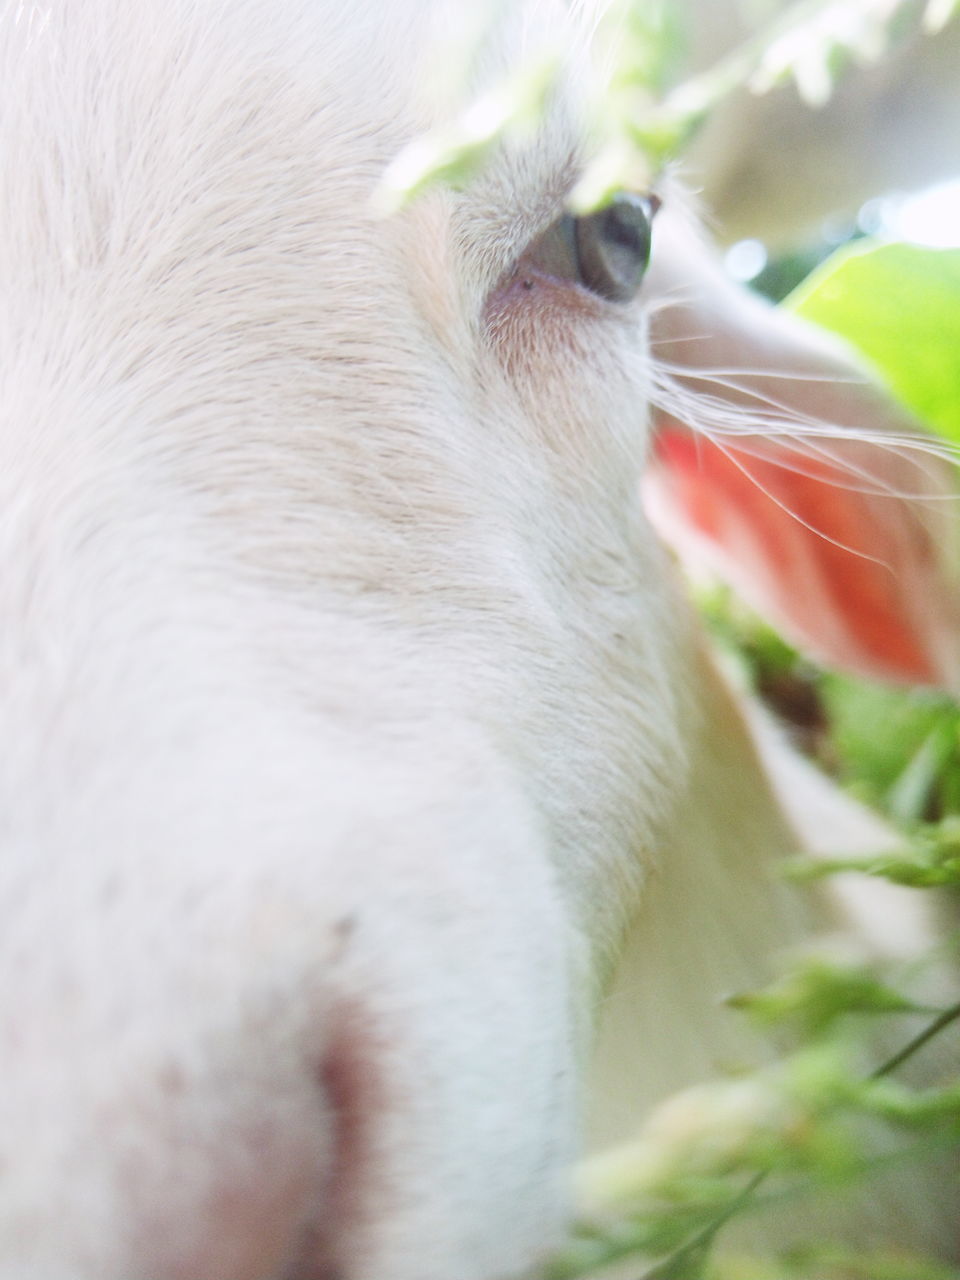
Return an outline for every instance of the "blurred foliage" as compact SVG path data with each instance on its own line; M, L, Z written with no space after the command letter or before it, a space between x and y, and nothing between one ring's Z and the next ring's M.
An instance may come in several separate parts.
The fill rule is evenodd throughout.
M848 66L878 60L918 29L931 34L941 30L960 11L960 0L796 0L708 70L677 82L686 38L670 0L609 0L593 36L596 89L587 109L594 119L595 155L570 197L571 208L580 213L600 206L621 188L642 189L685 144L708 116L732 93L745 87L757 94L790 83L809 106L823 105ZM462 83L475 88L461 111L447 114L445 123L414 140L386 170L375 201L383 212L396 211L436 181L456 187L474 177L496 147L524 141L565 71L556 31L536 35L533 27L524 34L525 62L492 85L478 88L478 70L486 45L482 29L472 39L474 57L455 56ZM486 6L490 25L502 17L507 7L503 0ZM446 99L450 73L438 75L438 98Z
M705 1280L960 1280L960 1270L905 1255L885 1256L869 1251L857 1252L825 1248L811 1248L794 1251L778 1261L733 1258L712 1264L705 1274Z
M785 1209L802 1216L814 1194L827 1195L904 1161L927 1157L960 1140L960 1080L954 1078L927 1089L910 1088L894 1077L900 1066L960 1017L960 1003L934 1014L914 1003L859 961L818 954L795 963L773 987L731 1001L766 1033L775 1030L795 1046L768 1067L684 1090L657 1107L638 1139L586 1163L580 1177L584 1216L572 1240L544 1273L546 1280L568 1280L596 1273L625 1258L638 1258L637 1280L747 1280L751 1277L790 1277L794 1280L842 1280L846 1277L960 1280L960 1272L920 1258L848 1254L819 1241L776 1258L712 1256L714 1240L731 1220ZM870 1023L892 1014L912 1016L921 1026L892 1056L871 1070L864 1070Z
M896 396L929 427L955 442L960 442L960 250L929 249L907 244L860 243L841 249L816 271L787 300L788 307L796 313L849 339L880 372Z
M842 1018L849 1014L928 1013L932 1011L918 1005L878 979L877 975L866 965L857 963L840 963L824 954L814 954L796 962L779 982L762 991L731 997L729 1002L732 1007L744 1010L760 1029L789 1028L801 1044L824 1036Z
M795 862L789 873L796 879L816 879L839 872L853 870L888 880L892 883L915 888L960 888L960 818L952 815L937 824L915 831L905 850L896 854L878 854L868 858L843 858Z
M759 274L750 281L750 287L775 303L781 302L800 285L811 273L831 256L837 245L819 241L777 256L768 261ZM844 228L840 243L847 243L855 237L855 228Z
M528 138L543 117L545 104L558 75L559 63L555 50L545 49L508 78L479 96L462 112L441 126L415 139L387 167L375 196L375 204L382 214L391 214L436 183L444 183L456 189L477 173L495 146Z
M865 801L905 825L921 820L935 821L960 810L960 711L948 696L928 691L907 691L871 685L833 673L821 676L818 682L829 732L828 754L838 777Z
M901 689L873 684L839 673L818 670L727 590L717 586L700 594L701 610L718 644L740 671L742 679L778 714L797 746L861 800L900 824L933 822L960 811L960 707L947 695L934 690Z

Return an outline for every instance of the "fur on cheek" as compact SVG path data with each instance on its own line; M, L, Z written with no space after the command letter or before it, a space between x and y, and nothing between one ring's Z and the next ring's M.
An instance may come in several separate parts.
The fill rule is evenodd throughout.
M527 413L542 433L542 442L621 492L624 479L633 488L638 483L647 453L647 403L651 372L644 318L636 306L618 307L605 302L580 286L544 275L521 261L508 279L492 292L483 311L486 342Z

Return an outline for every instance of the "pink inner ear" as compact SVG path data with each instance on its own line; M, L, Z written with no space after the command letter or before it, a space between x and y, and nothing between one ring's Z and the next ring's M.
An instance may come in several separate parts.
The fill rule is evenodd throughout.
M858 442L846 467L837 448L837 461L784 444L757 439L750 445L725 441L722 447L677 425L664 425L658 434L651 476L652 514L667 538L709 564L812 656L865 675L902 682L940 684L946 679L937 655L942 639L942 616L935 594L946 591L933 543L920 511L924 499L898 496L890 476L891 451Z

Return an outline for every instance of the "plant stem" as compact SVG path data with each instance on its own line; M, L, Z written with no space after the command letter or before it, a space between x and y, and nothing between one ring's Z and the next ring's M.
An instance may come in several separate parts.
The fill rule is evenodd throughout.
M723 1227L745 1207L768 1176L770 1170L761 1170L755 1174L737 1196L705 1227L690 1240L681 1246L664 1261L658 1264L651 1270L644 1273L640 1280L682 1280L684 1263L693 1259L699 1254L706 1255L715 1237Z
M911 1057L930 1040L947 1026L960 1018L960 1001L944 1011L931 1023L896 1054L871 1073L869 1079L880 1079L890 1074Z
M653 1268L643 1273L637 1280L687 1280L683 1267L700 1255L704 1261L715 1238L722 1228L746 1207L769 1175L770 1170L761 1170L755 1174L741 1191L710 1223ZM872 1072L867 1078L876 1081L891 1074L947 1026L960 1019L960 1001L945 1010L896 1053Z

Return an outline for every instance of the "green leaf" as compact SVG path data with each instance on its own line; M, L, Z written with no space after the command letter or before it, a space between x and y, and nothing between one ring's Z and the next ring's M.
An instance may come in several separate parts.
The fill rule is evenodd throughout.
M889 792L888 803L892 815L902 822L916 822L924 817L930 797L935 793L939 781L956 757L957 737L955 724L942 719L925 738Z
M837 252L787 299L786 305L796 313L846 338L870 360L893 391L921 420L954 442L960 443L960 257L960 250L938 250L903 244L863 246L862 242Z
M415 138L386 168L374 197L374 206L381 214L391 214L402 208L434 183L443 182L454 188L462 186L480 170L500 144L531 136L543 116L545 102L557 83L560 65L557 53L549 49L495 87L476 99L456 118L428 133Z
M884 688L835 673L826 673L816 684L831 730L831 764L844 782L866 803L873 804L900 821L912 823L919 819L934 819L951 809L953 800L960 794L960 711L951 699L938 693Z
M960 818L946 819L940 826L923 830L915 836L908 847L895 853L885 853L869 857L859 856L835 859L803 859L789 863L787 870L793 878L801 880L819 879L839 872L854 871L885 879L903 886L919 888L960 887Z
M813 955L799 963L777 983L761 991L734 996L729 1002L733 1007L743 1010L761 1027L792 1025L798 1028L807 1042L826 1031L840 1018L852 1013L871 1014L918 1011L915 1004L879 981L866 966L840 963L825 956Z
M813 1276L827 1280L960 1280L960 1271L952 1267L900 1253L893 1255L850 1250L820 1245L815 1247L794 1250L789 1257L789 1271L785 1274L793 1280L809 1280Z

